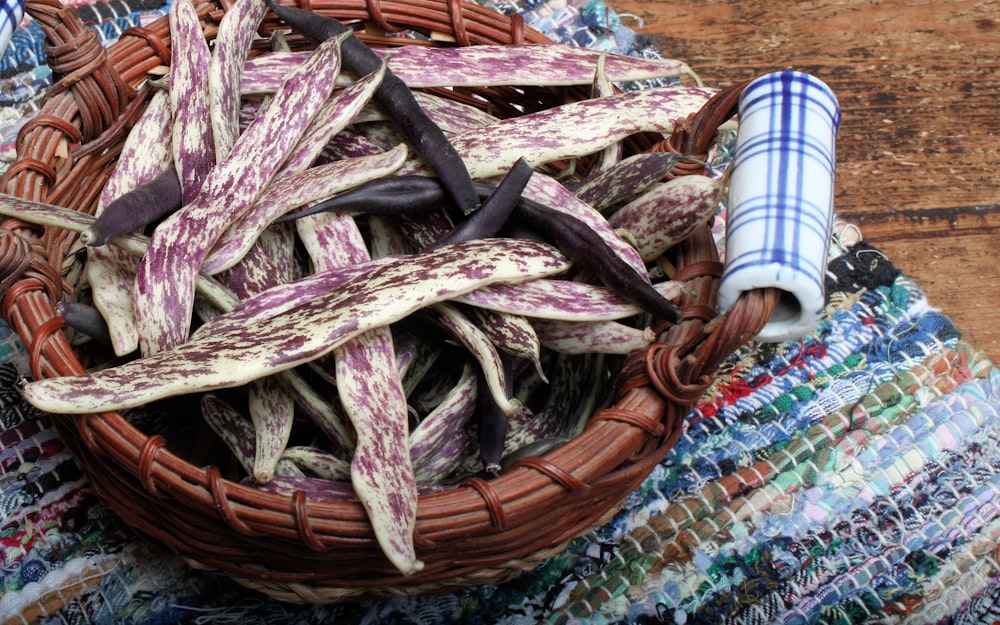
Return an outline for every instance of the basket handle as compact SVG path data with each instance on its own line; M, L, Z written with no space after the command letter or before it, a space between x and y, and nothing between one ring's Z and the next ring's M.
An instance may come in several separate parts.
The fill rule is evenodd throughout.
M627 358L616 385L618 397L639 386L649 384L670 401L683 405L693 404L711 384L714 373L722 361L758 334L770 318L780 299L776 289L758 289L745 292L731 309L720 316L716 305L717 287L724 267L717 257L714 239L706 224L675 247L676 263L681 269L672 278L686 283L691 293L681 299L682 320L678 325L658 328L658 340L650 348L636 351ZM718 91L697 112L677 122L672 135L650 146L649 151L676 153L682 157L669 176L703 175L709 150L716 140L719 127L736 114L740 96L749 81L744 81Z

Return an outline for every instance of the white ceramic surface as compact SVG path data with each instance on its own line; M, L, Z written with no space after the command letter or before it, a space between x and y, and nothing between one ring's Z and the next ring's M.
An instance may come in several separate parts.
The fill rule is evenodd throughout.
M14 31L21 23L24 13L24 0L3 0L0 3L0 54L7 48Z
M780 306L757 338L768 342L801 338L816 328L825 304L824 279L832 226L835 167L835 138L841 115L835 95L825 83L809 74L788 71L763 75L746 87L739 102L739 121L727 212L725 268L720 285L719 302L723 310L729 309L743 291L770 286L784 291Z

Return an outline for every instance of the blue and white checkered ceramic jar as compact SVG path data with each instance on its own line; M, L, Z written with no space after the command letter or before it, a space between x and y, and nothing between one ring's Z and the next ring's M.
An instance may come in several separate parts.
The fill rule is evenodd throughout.
M20 24L24 14L24 0L3 0L0 3L0 53L3 53L10 41L14 31Z
M757 338L768 342L800 338L813 330L821 317L825 303L824 279L832 226L835 167L835 136L841 119L838 101L828 86L812 75L789 71L764 75L750 83L742 93L739 105L739 125L730 182L726 240L726 266L720 286L719 303L723 311L732 305L743 291L774 286L783 292L781 304Z

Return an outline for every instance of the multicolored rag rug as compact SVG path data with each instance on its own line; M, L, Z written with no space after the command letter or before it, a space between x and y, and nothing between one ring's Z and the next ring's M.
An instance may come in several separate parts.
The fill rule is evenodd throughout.
M488 585L444 595L327 606L290 605L271 600L215 575L189 569L180 559L137 538L90 490L87 480L52 428L51 422L21 401L15 382L26 369L24 347L5 325L0 331L0 625L78 625L243 623L260 625L488 623L670 624L861 623L963 624L1000 623L1000 371L930 304L919 288L852 227L837 224L826 279L828 306L818 330L799 342L750 345L726 361L716 381L690 415L683 438L610 522L582 537L532 571L502 585ZM522 11L529 23L560 40L636 54L658 54L599 0L576 4L555 1L492 5L505 12ZM47 80L42 49L26 23L1 62L4 137L27 116ZM123 20L142 20L164 8L132 1L90 5L95 25L112 41Z

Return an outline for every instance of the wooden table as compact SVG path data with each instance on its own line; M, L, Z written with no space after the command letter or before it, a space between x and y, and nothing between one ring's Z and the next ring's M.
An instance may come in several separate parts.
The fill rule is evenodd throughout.
M1000 252L1000 17L1000 2L964 0L779 2L760 0L705 0L689 2L615 0L611 3L630 27L653 38L666 55L686 61L708 86L723 86L772 71L790 69L808 72L827 82L837 95L844 115L837 142L838 169L835 208L841 219L857 224L864 236L923 289L931 303L952 319L968 341L1000 363Z

